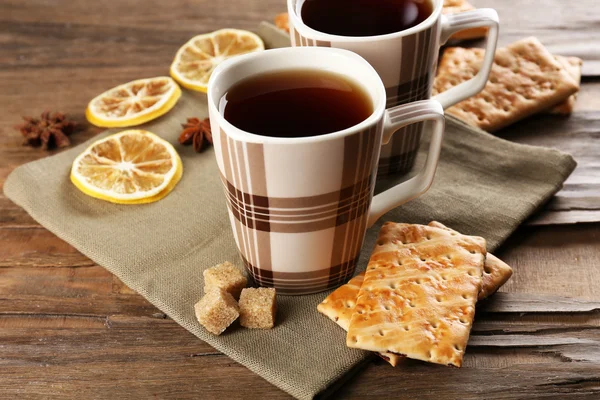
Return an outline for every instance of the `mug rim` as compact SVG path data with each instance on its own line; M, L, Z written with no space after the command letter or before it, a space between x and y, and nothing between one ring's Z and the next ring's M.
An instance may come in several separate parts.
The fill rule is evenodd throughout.
M294 22L292 24L293 29L302 30L302 35L311 39L335 42L365 42L392 39L408 36L427 29L431 27L439 18L442 12L443 0L429 0L435 3L431 15L420 23L408 29L383 35L361 36L345 36L325 33L314 29L305 24L297 13L293 6L294 1L298 4L299 0L288 0L287 2L289 19Z
M217 115L219 127L229 136L243 142L285 144L328 141L351 135L365 130L369 127L378 123L383 117L385 110L385 88L381 79L373 67L360 55L345 49L318 47L286 47L241 55L224 61L217 66L211 75L208 85L207 97L210 116ZM334 54L348 58L350 62L359 63L369 71L375 79L377 87L373 88L378 94L379 99L375 99L368 87L355 77L348 77L362 86L369 97L373 106L373 111L367 118L359 123L345 129L319 135L287 138L281 137L265 136L240 129L227 121L219 109L220 98L216 98L214 93L216 82L235 65L249 62L257 58L286 58L286 53L307 53L303 55L314 64L305 69L325 70L321 67L331 67L326 70L346 77L346 74L322 61L322 56ZM280 71L288 69L295 69L292 67L274 69ZM255 75L251 74L241 79Z

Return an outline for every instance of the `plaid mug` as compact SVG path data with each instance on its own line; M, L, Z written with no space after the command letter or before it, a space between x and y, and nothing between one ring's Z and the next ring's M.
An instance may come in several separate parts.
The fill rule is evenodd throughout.
M324 33L311 28L302 21L301 12L305 0L288 0L289 23L292 46L316 46L347 49L361 55L373 66L380 76L385 87L387 107L431 98L431 91L436 69L439 49L451 35L459 31L479 27L488 27L488 33L484 59L478 74L471 79L434 97L445 109L481 91L487 82L493 61L498 35L498 15L494 9L480 9L449 15L442 15L443 0L423 0L431 3L431 15L421 23L408 29L393 33L374 36L343 36ZM379 175L395 173L406 173L413 167L425 125L422 121L405 127L401 133L395 135L390 142L382 147L379 163Z
M432 182L440 153L444 128L444 116L442 106L433 99L405 104L386 110L386 91L378 73L363 58L347 50L314 47L310 48L287 48L242 55L222 63L213 71L208 88L209 112L216 158L222 180L234 237L244 264L255 282L262 286L275 287L280 294L306 294L327 290L346 282L353 274L367 228L387 211L425 192ZM361 85L372 103L373 112L367 119L347 129L322 135L291 138L264 136L239 129L226 120L220 107L221 98L238 82L256 75L290 69L323 70L336 73ZM404 126L426 120L433 121L433 134L425 166L417 175L373 197L374 187L381 144L388 142L395 131Z

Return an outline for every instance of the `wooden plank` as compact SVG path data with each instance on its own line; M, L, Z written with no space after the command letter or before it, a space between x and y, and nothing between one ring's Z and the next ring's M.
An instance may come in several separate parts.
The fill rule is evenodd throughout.
M502 46L528 36L537 36L552 53L568 56L576 56L584 59L583 72L585 76L600 76L600 32L597 28L597 22L600 18L600 11L585 1L575 2L556 0L548 0L541 3L535 1L527 2L516 0L473 0L473 4L480 8L489 7L496 9L500 17L501 29L499 44Z
M155 358L161 362L173 361L186 357L222 355L209 345L199 340L172 320L148 317L135 317L123 315L98 316L70 315L65 316L55 315L8 315L0 314L0 335L3 344L1 365L10 365L17 366L30 363L30 360L25 361L22 356L23 351L36 355L34 357L56 366L82 362L86 359L98 362L120 362L133 357L138 361L151 361ZM31 336L31 330L35 330L36 334Z
M597 201L600 197L600 192L591 192L589 196L575 196L568 192L560 193L551 200L546 207L546 210L557 211L583 211L587 210L592 211L600 210L600 203Z
M441 366L432 366L408 360L395 369L391 368L382 361L369 365L364 372L356 376L340 389L334 398L347 399L378 398L391 399L468 399L472 400L487 399L547 399L551 398L570 399L596 399L600 391L600 382L598 378L598 369L590 368L584 363L575 363L563 362L559 364L551 363L550 356L544 360L533 365L511 365L501 368L487 368L482 366L454 369Z
M233 362L225 356L189 356L189 354L178 354L175 360L160 362L153 360L139 360L136 354L131 354L128 359L118 362L98 361L92 358L57 366L45 360L36 360L26 364L0 366L0 391L6 398L73 399L102 399L106 398L129 399L171 398L176 399L246 399L250 397L260 399L286 399L290 397L244 367ZM162 348L162 353L168 353L169 348Z
M596 222L600 221L600 211L588 210L560 211L549 210L551 211L542 212L535 216L526 223L529 225L550 225L565 224L588 223Z
M548 115L536 115L498 132L498 136L515 142L537 146L552 147L571 154L578 162L578 167L565 183L562 194L569 192L578 192L570 194L583 196L589 193L595 198L600 192L600 179L598 175L600 165L596 156L600 146L598 139L600 132L596 122L600 116L600 111L580 111L568 117L563 117ZM584 85L582 92L587 89ZM596 202L593 206L599 206Z
M480 312L522 313L527 312L544 312L561 313L588 312L600 310L600 301L592 301L583 299L546 295L523 293L497 293L491 297L477 304L477 311Z
M472 331L473 334L486 335L511 334L535 334L566 333L581 332L590 329L596 329L600 328L600 313L596 312L585 312L563 313L551 312L535 313L531 312L525 313L504 313L500 314L482 313L478 309Z
M172 375L166 374L161 378L155 375L156 370L173 367L184 376L201 373L189 359L201 358L207 361L199 367L211 370L207 379L218 386L221 394L240 392L234 387L225 388L225 383L215 377L223 376L232 377L229 373L220 370L220 359L227 360L234 374L240 366L231 362L171 321L121 316L111 317L108 323L91 319L47 317L25 317L7 318L3 316L0 320L0 336L2 340L3 357L0 363L0 371L8 380L2 379L3 383L12 382L13 374L5 373L5 368L20 370L21 365L35 370L43 366L38 377L44 382L49 378L57 379L60 386L81 385L80 377L91 370L101 372L82 389L89 396L100 393L115 377L112 370L118 368L147 369L150 363L156 368L155 372L149 371L149 381L162 380L152 383L133 373L130 378L144 384L131 388L127 384L119 389L121 394L126 393L132 396L143 396L149 385L155 385L157 390L168 392L181 381L174 382ZM546 368L556 368L557 363L562 367L554 370L564 377L573 362L566 363L556 356L557 351L562 351L574 342L554 338L543 343L546 348L540 348L541 342L531 343L532 338L523 336L515 341L516 335L507 335L509 342L501 343L488 336L481 338L487 342L476 344L468 349L465 368L459 371L462 380L469 380L476 374L485 374L492 370L487 370L476 362L483 347L535 347L527 351L535 352ZM375 366L378 376L415 376L416 370L421 370L421 378L435 373L436 383L429 382L430 390L437 391L449 386L453 387L452 380L456 379L455 369L412 361L408 361L395 369L385 365L386 370L379 368L381 364L370 365L354 379L364 379ZM60 393L56 385L50 385L43 393L47 395ZM23 351L31 352L37 356L25 363L22 358ZM246 384L251 374L245 373L236 384ZM505 385L505 389L510 393L509 379L503 379L498 385ZM211 392L205 388L206 380L202 378L202 394ZM463 388L467 394L476 388L470 385ZM401 390L412 390L412 385L402 385ZM66 373L70 379L57 377L61 373ZM190 390L190 384L184 384L183 391ZM535 371L529 371L524 377L535 375ZM376 393L385 397L393 395L389 393ZM598 332L591 332L590 337L598 337ZM36 327L36 335L31 335L32 327ZM365 394L365 388L359 387L359 393ZM26 378L33 379L32 375L25 374ZM371 386L371 390L377 391L377 387ZM563 364L567 364L568 368L562 369ZM588 349L587 358L592 357ZM588 340L577 344L587 344Z
M558 296L592 300L596 301L600 300L599 288L597 284L600 280L600 225L596 224L575 225L534 227L524 227L517 230L495 254L514 268L514 274L500 291L513 293Z
M516 335L496 335L488 336L472 335L469 340L468 346L489 347L531 347L548 346L571 345L579 344L580 345L595 345L600 351L600 343L591 339L587 339L559 336L548 336ZM600 331L595 331L594 334L598 335ZM600 360L600 356L596 359Z
M7 228L43 228L34 219L21 208L8 199L2 194L0 194L0 229Z
M103 317L114 314L125 314L137 316L157 316L161 318L165 315L139 295L132 299L130 295L115 294L72 297L66 296L52 296L29 294L0 294L0 315L40 317L46 315L62 317ZM32 330L31 334L36 335Z
M582 81L581 88L577 95L577 100L574 108L574 112L591 111L596 111L600 109L600 98L597 93L600 93L600 83L597 79L593 78L589 78L583 77Z
M60 239L50 232L44 229L37 229L37 227L29 228L0 229L0 241L3 245L0 248L0 269L3 268L25 266L48 267L73 266L91 266L95 264L68 244Z
M125 314L133 316L150 316L154 318L164 318L165 315L139 295L124 285L120 280L103 268L95 265L62 266L54 267L42 265L37 267L25 262L18 266L0 268L0 315L25 316L41 316L46 315L72 317L105 317L115 314Z
M580 111L567 118L547 115L540 115L534 116L498 132L498 136L520 143L531 145L557 148L572 155L579 164L570 177L566 181L562 189L557 195L557 199L549 203L545 209L536 215L527 223L535 225L543 225L561 223L596 222L600 221L600 163L597 156L600 152L600 131L597 122L600 117L600 111ZM587 86L583 85L582 92L586 91ZM594 93L600 94L595 86Z

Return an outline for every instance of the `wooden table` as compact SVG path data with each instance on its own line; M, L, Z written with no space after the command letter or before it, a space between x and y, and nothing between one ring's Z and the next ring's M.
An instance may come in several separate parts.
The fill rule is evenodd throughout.
M371 363L335 394L339 398L420 398L443 399L600 398L600 223L572 223L600 220L600 12L594 0L562 1L476 0L475 5L497 7L501 18L501 45L528 35L536 35L555 53L583 57L585 75L575 112L569 119L539 115L499 133L511 141L555 147L572 153L580 164L561 192L529 225L519 228L498 254L514 267L515 274L492 303L478 310L473 336L462 370L411 362L395 369L380 361ZM114 277L36 223L22 210L0 194L0 398L270 398L290 397L190 334ZM286 9L283 0L177 0L45 1L3 0L0 5L0 185L16 166L48 155L43 151L22 146L20 134L13 129L21 115L36 115L46 109L63 111L85 124L84 107L91 98L108 88L133 79L166 74L175 50L192 35L225 27L254 29L258 22ZM72 136L75 144L82 142L100 131L87 125L85 131Z

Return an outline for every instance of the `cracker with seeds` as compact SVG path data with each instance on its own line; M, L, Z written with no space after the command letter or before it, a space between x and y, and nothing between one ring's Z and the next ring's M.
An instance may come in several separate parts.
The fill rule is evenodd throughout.
M549 108L564 101L578 90L578 85L565 69L536 38L531 37L516 42L496 51L494 63L487 84L480 93L447 109L446 112L472 125L491 132L498 130L526 117ZM484 56L484 50L475 48L462 48L452 47L445 51L439 66L433 89L434 94L443 92L472 78L478 71Z
M577 57L567 57L558 55L554 55L555 59L562 65L579 86L581 81L581 74L582 60ZM577 95L576 92L565 101L553 107L549 110L547 112L551 114L562 115L570 115L573 110Z
M443 4L442 13L446 15L454 14L477 9L473 5L465 0L444 0ZM487 32L487 27L478 27L476 28L467 29L457 32L451 36L451 39L464 40L468 40L481 38L486 36Z
M386 223L382 228L375 248L372 254L350 323L346 341L349 347L378 352L388 352L430 362L460 367L472 324L478 294L481 288L486 245L484 238L463 235L450 231L429 226L391 223Z

